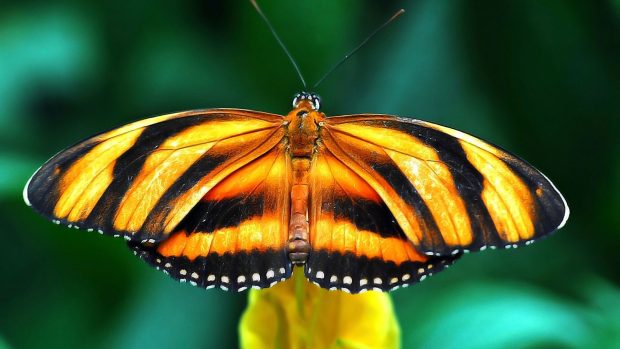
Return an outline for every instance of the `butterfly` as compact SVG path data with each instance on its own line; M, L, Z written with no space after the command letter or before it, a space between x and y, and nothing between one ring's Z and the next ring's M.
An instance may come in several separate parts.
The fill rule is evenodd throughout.
M204 288L218 287L235 291L269 287L290 277L296 265L310 281L321 287L355 293L371 290L387 291L416 283L452 264L468 251L525 246L565 225L570 211L563 197L547 177L526 162L496 146L462 132L420 120L384 115L367 114L327 117L320 110L320 98L315 94L302 92L294 97L292 110L286 115L236 109L207 109L170 114L139 121L96 135L58 153L37 170L24 188L24 201L36 211L60 225L124 238L135 255L175 279Z

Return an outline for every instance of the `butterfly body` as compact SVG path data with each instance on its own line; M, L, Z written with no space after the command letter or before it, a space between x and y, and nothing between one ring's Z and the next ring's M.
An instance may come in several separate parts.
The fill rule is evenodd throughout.
M293 183L291 189L291 215L289 227L289 236L286 247L287 254L294 265L304 265L311 249L309 241L309 224L308 220L309 212L309 196L310 192L309 185L311 164L316 148L316 143L319 138L319 130L320 124L325 118L324 114L314 108L319 104L314 104L310 101L320 101L316 95L307 94L307 98L294 99L294 108L285 118L287 125L287 134L289 145L288 151L292 158Z
M531 165L497 147L462 132L418 120L375 114L328 117L319 111L320 99L315 94L301 93L294 98L293 109L286 116L238 109L212 109L177 113L143 120L91 137L55 155L36 172L23 190L26 203L56 223L124 238L137 256L178 280L205 288L217 287L234 291L268 287L291 276L294 265L300 266L308 279L322 287L356 293L372 289L386 291L416 283L454 263L464 252L523 246L562 227L568 218L568 206L553 184Z

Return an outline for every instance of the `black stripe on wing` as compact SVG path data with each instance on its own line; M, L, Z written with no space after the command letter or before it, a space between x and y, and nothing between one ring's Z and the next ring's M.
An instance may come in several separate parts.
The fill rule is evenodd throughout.
M191 232L195 231L211 233L219 229L235 227L241 223L254 217L261 217L265 210L265 204L263 195L241 195L233 197L227 198L216 201L212 200L207 201L203 200L198 203L183 220L176 229Z
M321 213L326 214L332 213L336 221L348 221L354 224L358 230L363 230L375 233L384 238L395 238L403 240L408 240L402 229L398 224L386 205L383 202L379 203L370 200L342 195L334 195L332 203L323 202Z

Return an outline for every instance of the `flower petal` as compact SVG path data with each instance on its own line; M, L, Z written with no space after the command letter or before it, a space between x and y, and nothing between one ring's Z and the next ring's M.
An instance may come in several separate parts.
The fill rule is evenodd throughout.
M371 291L361 294L353 295L340 291L329 291L318 287L308 282L300 268L296 268L292 278L271 288L263 290L252 290L249 294L248 304L239 327L241 348L325 348L329 347L346 348L400 348L400 330L389 294L380 292Z

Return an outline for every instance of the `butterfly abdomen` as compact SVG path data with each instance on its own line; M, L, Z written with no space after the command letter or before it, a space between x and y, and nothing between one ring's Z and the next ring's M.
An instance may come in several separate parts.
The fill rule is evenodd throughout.
M293 184L291 188L291 214L289 228L289 236L286 249L292 263L298 265L306 263L309 251L310 253L309 234L308 209L309 189L309 179L310 159L295 157L292 160L293 176Z

